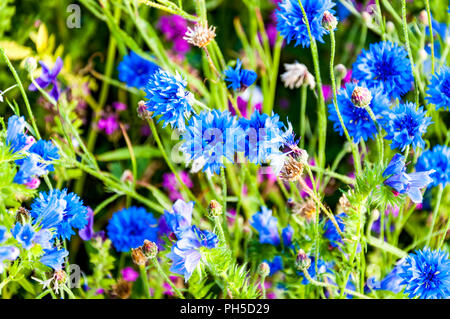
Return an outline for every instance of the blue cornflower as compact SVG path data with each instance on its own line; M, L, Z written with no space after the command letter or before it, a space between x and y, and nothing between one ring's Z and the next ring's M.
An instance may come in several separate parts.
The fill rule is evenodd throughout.
M393 149L397 148L404 151L410 144L415 151L418 147L423 148L425 144L422 136L426 131L428 126L432 123L431 118L426 116L426 111L420 106L416 111L416 104L409 102L395 106L392 110L383 112L383 117L380 122L388 134L384 139L392 140L391 147Z
M324 237L325 237L330 241L330 245L333 247L338 247L340 243L341 244L343 243L342 238L335 226L329 218L325 223L324 226ZM344 213L341 213L337 215L336 214L335 219L342 233L343 232L345 231L345 226L344 219L348 216Z
M159 66L152 62L144 58L132 51L131 50L129 54L124 56L122 61L118 65L119 76L119 80L126 83L128 86L133 87L140 89L146 86L151 75L153 75L158 69L159 71Z
M13 115L8 119L8 123L6 139L6 144L9 145L10 149L13 153L23 150L29 146L29 141L28 137L24 132L26 124L23 116L19 117L17 115Z
M384 184L393 188L398 194L407 194L414 203L422 203L422 194L420 190L429 184L434 180L429 176L435 171L433 170L417 172L406 174L405 158L403 155L396 153L383 173L383 177L389 177L384 182Z
M172 265L170 271L185 276L185 281L186 283L199 263L202 256L200 250L203 247L210 249L217 247L218 239L215 234L206 230L201 230L195 225L183 231L181 238L172 247L171 252L166 256L172 261Z
M381 86L385 94L393 98L399 98L411 90L413 80L413 76L410 61L407 55L407 51L396 43L386 41L373 44L370 44L369 50L363 50L354 63L352 77L357 80L364 82L370 87L376 87Z
M270 155L280 153L279 149L282 145L283 139L283 133L281 129L284 125L283 123L279 121L279 116L275 114L270 116L255 110L250 119L242 118L238 121L246 136L245 141L245 155L251 163L260 164L265 163Z
M61 70L63 65L62 58L58 57L53 68L49 69L42 61L38 61L41 65L42 69L42 73L40 77L36 79L36 83L43 89L52 84L53 86L49 94L56 102L59 99L60 91L58 86L57 77ZM37 87L32 82L28 88L31 91L36 91Z
M190 120L185 133L181 136L185 142L181 145L180 150L187 156L189 160L194 160L194 163L201 163L202 169L210 174L219 173L221 167L224 167L223 162L223 156L234 163L234 153L244 151L244 147L245 135L236 118L228 111L221 111L214 109L209 112L204 111L197 115L193 116Z
M295 46L301 45L304 47L310 47L310 40L307 28L301 8L297 0L283 0L279 5L279 7L276 12L277 22L277 29L286 40L288 44L295 39ZM302 4L307 16L310 27L312 37L317 41L324 43L323 36L329 33L322 25L323 12L328 11L334 15L335 11L331 9L336 5L330 0L302 0Z
M426 93L429 95L426 99L428 103L436 105L436 109L444 108L445 110L449 110L450 104L450 67L444 66L440 69L439 73L435 73L432 77Z
M122 252L130 251L132 248L136 248L142 245L145 239L156 243L157 237L157 225L158 223L154 216L143 208L132 206L114 213L107 226L107 233L117 251Z
M158 122L163 121L164 123L163 127L167 126L167 124L170 124L172 128L177 128L181 131L185 131L185 121L190 115L193 109L191 103L193 97L191 92L185 90L187 83L180 74L173 75L161 69L159 69L150 76L147 84L145 90L147 94L146 110L153 113L152 117L161 115Z
M39 140L30 147L29 152L32 153L39 155L44 161L48 163L58 159L60 158L60 156L58 152L58 148L54 145L52 141L40 140ZM41 163L42 167L46 170L52 172L50 171L54 171L54 168L52 164L49 164Z
M367 283L369 288L375 290L380 290L391 291L394 293L399 293L405 288L401 285L402 279L399 275L400 268L403 263L405 259L401 259L393 269L380 281L375 280L373 277L369 278Z
M54 269L55 270L60 270L62 269L62 265L64 262L64 258L68 256L69 252L65 249L60 249L59 251L56 247L51 249L44 251L44 255L40 258L40 262L45 265Z
M18 184L27 184L32 182L34 178L42 176L48 173L46 169L45 170L45 165L42 164L42 158L36 154L30 154L25 158L20 160L20 166L19 170L16 174L13 181Z
M61 190L56 189L50 191L47 193L41 192L31 205L31 215L35 220L37 224L39 224L44 228L56 228L56 235L62 239L70 239L73 234L75 234L72 228L81 229L85 227L87 223L87 207L83 205L83 201L75 193L67 193L67 189Z
M7 228L4 226L0 225L0 243L4 243L2 242L6 241L7 237Z
M280 238L277 225L277 218L272 216L272 211L267 208L268 207L263 206L259 212L255 213L252 217L250 221L251 226L253 226L259 233L259 242L262 244L268 243L266 244L279 245L280 243Z
M22 224L18 222L11 230L11 232L15 239L27 250L31 248L33 244L39 244L44 249L51 249L52 245L51 241L53 236L52 232L49 230L44 228L36 232L32 225L29 223Z
M292 226L288 225L287 227L283 228L282 233L283 244L287 247L291 246L292 242L292 239L294 231Z
M171 232L175 233L178 237L182 232L191 226L192 218L192 214L193 208L195 203L192 201L187 203L180 199L178 199L174 204L171 212L164 209L164 213L163 217L165 221Z
M358 143L362 138L365 142L369 138L374 139L377 133L377 127L367 111L365 107L356 107L353 103L351 99L353 92L356 87L367 87L364 83L357 84L349 82L346 86L338 91L337 102L342 118L350 136ZM390 102L387 96L383 92L381 88L371 87L373 88L368 88L372 96L372 98L369 105L376 117L380 118L382 113L389 110ZM342 136L344 131L333 103L328 105L329 114L329 118L334 124L334 130L338 132Z
M278 271L283 269L283 262L282 257L278 255L279 256L275 256L272 261L263 260L269 265L270 269L270 273L269 276L271 276L277 272Z
M4 267L4 261L9 260L9 261L13 261L19 256L20 252L18 248L14 246L0 246L0 274L3 273Z
M417 162L416 167L417 170L434 170L435 172L430 175L433 181L430 185L435 186L442 184L444 188L450 181L450 148L446 146L440 145L436 145L432 150L428 150L422 153Z
M420 299L445 299L450 298L450 262L447 252L440 250L432 251L428 246L421 250L417 250L413 253L405 257L405 261L400 267L398 274L403 280L400 284L405 286L405 292L411 298L418 296Z
M225 81L229 82L228 87L234 90L244 90L251 85L256 81L257 75L254 71L250 70L242 69L242 62L238 59L236 63L235 69L230 67L224 71Z

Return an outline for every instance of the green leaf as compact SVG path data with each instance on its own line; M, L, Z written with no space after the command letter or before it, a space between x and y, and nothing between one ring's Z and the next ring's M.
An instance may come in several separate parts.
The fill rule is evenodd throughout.
M106 152L97 156L97 160L105 162L115 161L126 160L130 159L130 153L128 148L123 148L112 151ZM158 149L154 147L148 146L134 146L133 148L134 154L136 158L151 158L160 157L161 155Z
M34 287L33 286L29 281L24 278L21 279L17 281L20 285L22 287L28 292L32 294L33 295L35 295Z

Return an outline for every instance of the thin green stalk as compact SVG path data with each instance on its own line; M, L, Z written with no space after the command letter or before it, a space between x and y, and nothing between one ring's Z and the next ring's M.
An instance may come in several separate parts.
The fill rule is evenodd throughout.
M433 27L432 28L431 12L430 7L429 0L425 0L427 15L428 21L428 25L430 38L431 58L431 74L434 74L435 70L435 63L434 46Z
M325 104L324 95L323 95L318 53L316 41L312 35L307 15L304 8L301 0L298 0L304 18L304 22L307 28L308 33L310 41L310 47L312 55L315 72L316 84L317 89L319 98L318 113L318 122L317 124L319 132L318 137L318 165L320 168L324 168L326 159L325 154L326 139L327 125L327 120ZM322 174L320 171L318 177L319 185L322 178Z
M429 246L432 238L433 231L438 215L443 192L443 185L441 184L439 184L438 189L437 199L433 212L432 222L430 227L429 232L427 237L426 246Z
M174 284L167 275L162 268L158 261L156 257L155 258L151 258L151 261L156 268L158 272L163 278L172 288L179 298L184 299L185 299L184 295L181 292Z
M140 273L144 288L145 292L145 296L149 299L151 299L151 295L150 291L148 275L146 269L145 265L140 265L139 267Z
M262 291L262 297L263 299L267 299L265 285L265 280L266 276L261 276L261 281L260 283Z
M304 148L305 143L305 139L306 119L306 113L307 93L307 87L308 86L304 85L301 88L301 92L300 117L300 125L299 129L300 135L300 148Z

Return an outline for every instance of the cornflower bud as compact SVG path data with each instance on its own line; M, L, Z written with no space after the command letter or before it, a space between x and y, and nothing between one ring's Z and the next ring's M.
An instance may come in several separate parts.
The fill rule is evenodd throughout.
M33 57L28 57L25 61L24 67L26 71L30 74L31 74L36 70L37 66L37 62L35 58Z
M259 265L258 269L258 273L263 277L267 277L270 273L270 267L267 262L263 262Z
M142 251L145 257L149 258L150 259L156 258L158 252L158 248L156 244L157 243L152 242L148 240L144 240L144 244L142 246Z
M221 215L222 215L222 205L219 204L216 200L212 200L209 205L208 208L208 212L210 217L212 218L217 217Z
M142 119L150 119L152 116L152 112L148 111L146 106L145 101L142 101L142 100L138 102L137 113L139 118L140 117Z
M342 64L338 64L334 67L334 71L337 77L340 77L338 78L343 79L347 74L347 68Z
M296 260L296 265L299 270L306 270L310 267L311 263L311 261L304 251L305 250L300 249L298 252Z
M338 22L335 16L328 11L325 11L323 15L322 21L322 25L326 30L331 31L335 29L336 29Z
M393 33L395 29L395 26L393 22L392 21L388 21L387 23L386 21L386 32L389 34Z
M352 93L351 100L355 107L362 108L363 108L369 105L372 99L372 95L368 88L357 86L356 86Z
M145 256L141 247L139 247L137 248L132 250L131 256L134 263L139 266L144 265L145 265L147 261L147 257Z
M120 179L122 182L126 182L133 183L133 175L131 171L127 169L123 172L123 173Z

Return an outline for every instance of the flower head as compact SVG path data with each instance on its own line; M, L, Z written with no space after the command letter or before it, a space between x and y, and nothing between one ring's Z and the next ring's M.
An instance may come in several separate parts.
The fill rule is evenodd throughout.
M330 241L330 245L333 247L338 247L340 243L341 244L343 243L342 238L332 221L329 219L325 222L324 227L324 237L325 237ZM348 216L344 213L339 213L335 218L340 230L343 232L345 231L345 226L344 219Z
M270 271L269 276L271 276L277 272L278 271L283 269L283 261L281 256L277 255L270 261L265 260L264 263L267 263L268 266Z
M152 214L148 212L143 208L132 206L114 213L107 226L107 233L117 251L126 252L133 248L140 247L144 242L144 240L157 241L157 221Z
M148 112L153 112L153 117L161 115L158 122L163 121L164 123L163 128L169 124L174 128L178 128L181 132L185 130L185 121L190 115L192 111L191 99L192 93L185 90L187 83L180 74L173 75L160 69L150 76L145 90L147 101L145 105Z
M195 203L192 201L187 203L180 199L173 204L172 211L165 210L163 217L165 219L166 223L169 228L171 232L175 233L178 237L182 232L191 226L192 218L192 214L193 208Z
M398 274L402 279L400 284L405 286L405 292L411 298L418 296L422 299L448 299L450 296L450 262L447 252L439 250L432 251L428 246L422 250L418 250L406 257L404 262L400 267Z
M436 72L432 77L426 93L429 95L426 99L429 103L436 105L436 109L444 108L445 110L449 110L450 104L450 68L444 65L437 74Z
M54 189L47 193L41 192L31 205L31 215L35 220L36 223L41 225L44 228L56 227L56 235L62 239L70 239L75 233L73 229L81 229L85 227L88 222L87 217L88 209L83 205L83 201L76 194L67 192L67 190L62 190Z
M6 138L6 144L9 145L10 149L13 153L23 150L29 147L30 145L28 136L24 133L26 124L23 116L19 117L16 115L12 115L8 120L8 124Z
M304 85L308 85L310 89L314 89L316 84L314 76L310 73L305 65L296 61L291 64L284 64L286 72L281 75L281 78L283 82L285 87L289 87L291 89L298 88Z
M328 31L335 30L337 26L338 22L337 18L331 13L329 11L325 11L323 15L322 22L322 26Z
M61 270L64 262L64 258L68 256L69 252L65 249L63 249L54 248L49 250L45 250L45 254L40 258L40 262L45 265L54 269L55 270Z
M189 43L200 48L206 47L216 36L215 31L216 27L210 26L208 29L208 25L204 25L199 23L192 28L188 27L184 37L182 38Z
M430 176L435 170L424 171L407 174L405 164L405 158L403 155L396 153L383 173L383 177L389 177L384 182L384 184L393 188L398 194L407 194L414 203L422 203L422 194L420 190L430 184L433 180Z
M250 70L242 69L242 61L238 59L235 68L230 67L224 71L225 81L229 82L228 87L237 90L244 90L255 82L257 75L254 71Z
M20 162L21 164L19 170L16 174L14 178L14 182L18 184L24 184L26 185L33 182L34 178L39 177L45 175L47 171L42 163L42 159L38 155L34 154L29 154L25 159L21 159Z
M364 87L364 84L347 83L345 87L340 89L337 96L337 103L344 123L350 136L358 143L362 138L365 142L369 138L374 138L377 133L377 127L376 125L365 108L355 106L352 100L352 96L354 91L357 86ZM376 117L380 117L383 112L389 109L390 102L387 96L382 92L381 88L368 88L372 98L370 101L369 105ZM333 103L328 105L329 114L329 118L334 124L334 130L343 135L344 131Z
M58 152L58 148L54 145L52 141L40 140L30 145L29 152L39 155L42 160L45 162L40 164L46 171L54 171L54 166L49 162L51 162L60 158L60 156Z
M0 274L3 273L4 267L4 261L13 261L19 256L20 252L20 251L17 247L13 246L0 246Z
M173 261L170 271L183 275L184 275L186 283L187 282L200 261L202 256L200 250L203 247L210 249L217 247L218 239L215 234L206 230L201 230L195 225L183 231L181 238L172 247L171 252L166 256Z
M268 207L263 206L260 211L254 214L251 219L250 223L259 233L259 242L263 244L265 243L275 245L280 245L280 238L277 225L277 218L272 216L272 211L267 208Z
M365 87L356 86L353 91L351 96L351 100L355 107L361 107L363 108L370 104L372 97L370 90Z
M132 51L131 50L129 54L124 56L122 61L118 65L119 76L119 80L126 83L129 87L135 87L139 89L145 87L151 75L158 71L160 68L154 63L144 58Z
M273 114L272 116L256 111L252 114L250 119L242 118L238 121L246 135L245 144L245 156L248 157L249 161L256 164L265 163L271 154L278 153L283 141L283 133L281 129L284 125L283 123L279 121L279 115Z
M39 87L43 89L52 84L53 86L49 94L56 102L59 98L60 92L58 85L57 78L62 68L63 64L62 58L58 57L53 68L49 69L42 61L39 62L42 68L42 75L35 80ZM34 91L38 90L34 83L31 83L28 88L30 91Z
M393 98L399 98L412 89L413 78L410 61L407 56L407 51L396 43L388 41L370 44L369 50L363 50L353 65L353 78L359 81L365 82L368 87L371 88L380 86L386 95Z
M310 40L303 13L298 0L283 0L279 5L277 12L276 10L277 22L277 28L280 33L286 40L288 44L295 39L295 46L301 45L304 47L310 47ZM330 0L302 0L302 4L309 22L311 34L315 40L323 43L323 36L329 32L322 26L322 21L325 11L329 11L329 13L336 13L332 9L335 4Z
M245 136L235 116L231 116L230 111L221 111L214 109L209 112L204 111L197 115L193 116L190 120L185 133L181 136L184 141L180 148L189 160L194 160L194 163L199 162L202 169L210 174L219 173L221 167L224 167L223 162L224 157L233 162L235 152L242 152L244 149Z
M418 147L423 148L425 144L422 135L426 132L427 128L431 123L431 118L426 116L426 111L420 106L416 111L416 104L409 102L397 105L391 110L387 110L382 113L383 117L380 122L383 126L388 134L385 138L388 140L392 140L391 147L393 149L397 148L404 151L410 144L415 151Z
M436 145L432 150L428 150L422 153L417 162L416 167L417 170L434 170L434 173L430 174L433 181L430 185L435 186L442 184L444 188L450 181L450 148L446 146L440 145Z

